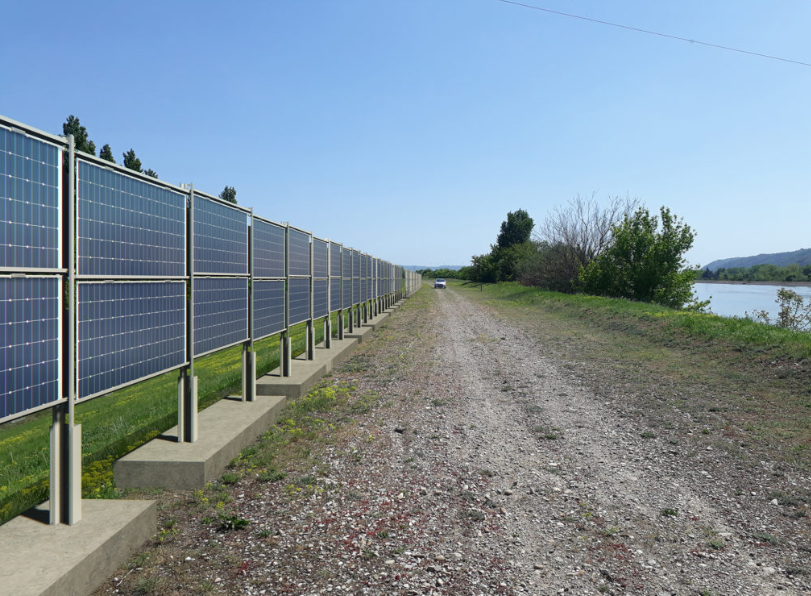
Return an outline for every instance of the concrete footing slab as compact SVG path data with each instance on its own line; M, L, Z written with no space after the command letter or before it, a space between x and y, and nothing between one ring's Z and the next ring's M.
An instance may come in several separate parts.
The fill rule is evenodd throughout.
M177 443L177 426L116 461L114 465L114 478L117 488L156 488L186 490L203 488L208 480L221 474L232 459L264 432L274 424L285 403L285 397L262 395L253 402L242 402L239 397L223 399L199 413L199 439L193 443Z
M100 585L117 569L145 542L156 534L157 528L156 501L102 500L82 500L82 519L73 526L48 524L48 503L38 506L4 524L0 529L0 596L57 596L89 594Z
M346 335L344 340L332 339L330 349L325 349L322 344L314 348L314 360L307 360L304 353L291 361L291 375L287 377L282 377L278 368L265 375L256 381L256 395L280 395L290 399L297 399L305 394L323 377L331 372L335 366L349 357L359 342L357 337Z

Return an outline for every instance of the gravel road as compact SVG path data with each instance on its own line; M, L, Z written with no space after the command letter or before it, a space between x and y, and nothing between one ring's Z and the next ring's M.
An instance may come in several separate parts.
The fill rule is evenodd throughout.
M652 436L632 412L633 397L583 380L553 352L452 289L436 291L426 288L419 307L405 306L331 379L380 396L381 403L358 416L313 454L320 464L298 473L317 476L317 489L294 494L279 483L262 485L248 476L232 488L234 503L251 524L251 532L218 533L192 516L184 522L171 550L179 560L166 560L159 594L183 593L184 576L206 577L213 594L400 594L471 595L508 594L793 595L810 594L807 500L784 503L772 497L776 480L769 462L750 463L703 444L690 455L663 437ZM779 476L780 488L794 487L792 494L810 495L808 478L789 471ZM134 593L135 583L114 579L98 593Z

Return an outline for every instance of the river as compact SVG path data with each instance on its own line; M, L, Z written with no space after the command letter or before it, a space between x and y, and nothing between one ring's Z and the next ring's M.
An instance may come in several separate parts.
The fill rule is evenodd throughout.
M710 307L713 313L728 317L744 317L746 312L752 313L757 310L767 310L773 320L777 317L778 307L775 301L777 296L777 290L783 287L788 287L802 296L808 302L811 298L811 286L785 286L778 284L750 284L732 283L728 284L716 283L694 283L695 293L699 300L711 300Z

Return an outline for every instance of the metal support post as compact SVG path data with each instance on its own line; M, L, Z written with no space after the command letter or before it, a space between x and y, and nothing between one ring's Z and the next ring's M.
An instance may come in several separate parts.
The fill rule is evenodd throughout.
M291 351L292 349L290 336L288 331L285 331L282 335L282 377L291 377Z
M307 321L307 331L306 335L307 349L307 360L314 360L314 340L315 336L314 331L314 322L312 318Z
M331 349L332 339L331 334L332 336L331 329L332 326L331 321L331 315L329 315L325 318L324 325L324 341L326 349Z

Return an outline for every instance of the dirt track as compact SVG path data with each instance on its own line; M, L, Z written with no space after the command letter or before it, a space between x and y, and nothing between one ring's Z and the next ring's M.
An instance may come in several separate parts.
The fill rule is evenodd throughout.
M401 310L331 380L356 384L359 392L379 396L379 402L312 449L313 467L289 472L317 477L316 489L297 493L281 483L260 484L248 474L231 489L235 506L251 524L249 531L218 533L194 515L178 522L181 531L168 542L152 546L154 588L139 593L186 594L192 577L202 578L209 593L250 594L571 594L786 595L810 594L807 502L782 503L772 499L775 481L768 462L754 467L696 439L689 450L651 432L634 413L634 398L609 386L588 388L575 370L547 348L452 290L424 290ZM121 570L132 578L111 580L100 593L135 593L140 569ZM809 494L808 478L781 475L780 486L796 486L798 494Z

